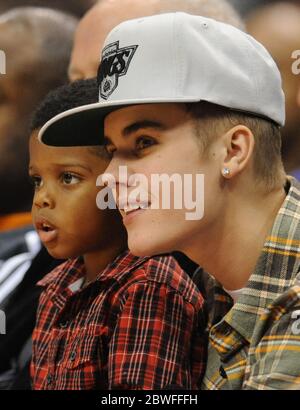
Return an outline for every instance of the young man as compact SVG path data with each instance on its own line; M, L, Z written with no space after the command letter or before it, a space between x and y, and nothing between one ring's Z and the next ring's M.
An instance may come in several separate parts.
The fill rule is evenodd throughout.
M67 145L72 144L65 127L72 130L79 144L103 142L103 135L112 160L107 170L116 180L118 194L126 192L125 201L136 188L133 177L142 174L148 182L148 209L124 209L124 197L117 198L128 234L129 249L136 255L156 254L176 249L184 252L212 275L200 274L199 285L206 293L208 310L209 354L206 375L203 382L203 389L297 389L300 385L299 345L300 341L299 321L300 297L299 275L300 267L300 187L296 180L286 177L280 157L280 128L284 123L284 98L279 71L267 51L251 37L235 28L210 19L179 13L127 21L114 29L105 40L99 72L99 103L62 114L51 120L41 131L40 138L47 144ZM153 209L152 203L157 204L157 192L151 192L151 177L155 174L171 176L204 175L204 217L198 220L186 220L186 209ZM127 180L118 167L126 165ZM82 134L87 129L94 133Z
M172 256L146 257L135 257L127 251L126 236L118 211L109 209L101 210L97 208L96 199L99 190L95 182L109 164L109 159L103 147L48 147L37 140L38 130L50 118L62 111L80 105L84 101L95 101L97 97L97 84L95 80L77 82L59 89L48 96L35 115L30 143L30 161L29 172L35 188L32 211L34 224L44 245L53 258L69 259L39 282L44 289L41 295L33 338L32 376L34 389L136 389L199 388L205 367L206 352L204 330L198 325L203 313L202 309L203 299L193 282Z

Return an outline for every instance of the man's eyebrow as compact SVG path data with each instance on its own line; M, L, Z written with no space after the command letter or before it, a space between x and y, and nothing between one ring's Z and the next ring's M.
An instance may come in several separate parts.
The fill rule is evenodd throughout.
M163 130L167 128L162 124L162 123L154 121L148 120L143 120L131 124L125 128L122 132L122 136L126 137L135 132L139 131L140 129L151 128L159 130ZM103 141L105 145L107 145L111 144L111 138L108 136L104 136Z
M162 123L154 121L148 120L142 120L129 125L122 131L122 135L124 136L128 136L133 133L145 128L151 128L159 130L161 130L165 129L165 127Z

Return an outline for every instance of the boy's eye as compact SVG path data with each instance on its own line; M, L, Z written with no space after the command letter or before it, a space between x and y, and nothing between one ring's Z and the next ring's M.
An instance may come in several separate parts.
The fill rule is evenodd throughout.
M136 148L138 151L141 150L148 148L155 144L156 142L152 137L144 136L140 136L142 137L137 138L136 143Z
M71 173L67 172L66 172L62 174L62 182L67 185L72 185L77 183L81 180L77 176Z
M39 188L42 184L42 178L38 176L30 176L30 178L31 182L35 189Z

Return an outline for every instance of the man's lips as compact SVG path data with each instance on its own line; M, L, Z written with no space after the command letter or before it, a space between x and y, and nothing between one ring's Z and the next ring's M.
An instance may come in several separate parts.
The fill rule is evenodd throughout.
M44 244L50 243L51 242L57 238L58 233L58 229L51 223L46 219L44 218L38 218L35 223L36 229L41 240Z
M119 210L122 216L124 225L126 223L127 223L133 219L133 217L134 217L139 214L150 208L150 204L146 203L141 203L133 205L132 205L125 207L122 209L119 208Z
M124 215L122 213L123 218L123 222L125 226L126 225L130 222L131 222L133 218L134 218L138 215L146 211L145 210L145 209L138 208L138 209L130 211L130 212Z

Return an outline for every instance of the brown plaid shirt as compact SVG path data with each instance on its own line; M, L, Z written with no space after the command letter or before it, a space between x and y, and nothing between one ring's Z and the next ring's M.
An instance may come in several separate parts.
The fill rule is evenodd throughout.
M136 389L199 388L205 368L206 358L206 344L203 329L198 326L202 319L203 298L191 279L180 267L176 260L170 256L164 256L149 258L137 258L127 252L120 256L102 272L98 275L97 280L83 289L79 286L84 276L84 267L80 260L67 261L38 283L45 288L40 299L36 325L33 335L33 356L31 370L34 389Z
M202 389L223 390L247 389L252 390L300 389L300 201L300 184L292 178L288 183L288 194L275 220L269 235L266 239L265 244L255 270L246 286L234 306L231 298L213 278L201 271L197 273L194 279L205 296L208 315L209 344L207 369L203 382Z

